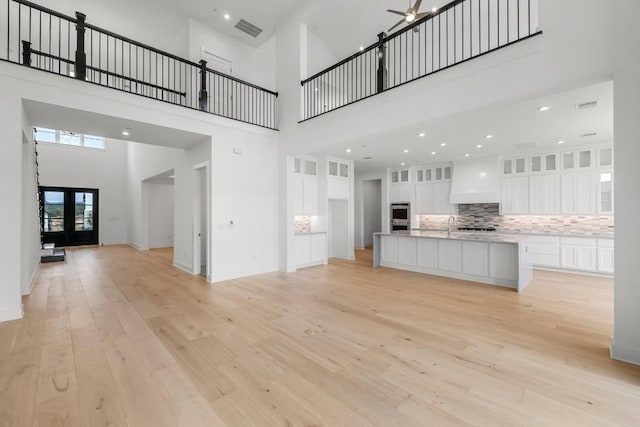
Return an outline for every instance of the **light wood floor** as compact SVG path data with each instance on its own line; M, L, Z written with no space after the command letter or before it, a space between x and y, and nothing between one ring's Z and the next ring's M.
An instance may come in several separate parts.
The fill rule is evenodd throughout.
M171 250L138 251L118 246L70 250L65 264L42 265L32 295L25 299L25 319L0 324L0 425L156 426L291 426L384 426L499 425L576 426L640 425L640 368L610 360L608 347L612 328L612 280L539 272L523 296L506 289L386 269L370 268L370 251L360 252L357 262L337 261L289 275L276 273L211 285L171 267Z

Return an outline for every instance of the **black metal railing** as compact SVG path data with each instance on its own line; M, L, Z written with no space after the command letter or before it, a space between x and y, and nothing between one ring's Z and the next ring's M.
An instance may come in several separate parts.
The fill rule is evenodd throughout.
M388 36L384 33L378 34L378 42L301 82L303 94L302 121L307 120L443 70L537 35L542 33L537 28L537 0L455 0L428 16Z
M0 59L99 85L166 102L271 129L277 129L277 93L208 68L206 62L195 63L88 23L84 14L77 12L74 18L25 0L5 0L6 29L0 29L0 37L6 37L6 42L0 45Z

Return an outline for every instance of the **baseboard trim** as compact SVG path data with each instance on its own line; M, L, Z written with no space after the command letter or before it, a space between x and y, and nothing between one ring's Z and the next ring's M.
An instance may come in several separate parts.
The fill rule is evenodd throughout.
M640 349L633 348L621 346L615 343L615 336L611 341L610 351L610 355L612 359L618 360L623 362L630 363L636 365L640 365Z
M23 306L21 303L20 306L13 309L0 310L0 322L22 319L24 313L23 312Z
M41 265L41 262L39 261L36 266L31 276L29 284L29 289L28 293L22 295L25 296L31 295L37 274Z
M538 266L534 265L533 268L535 270L547 271L554 272L587 276L605 278L613 278L614 274L594 272L583 271L579 270L572 270L552 267Z
M192 267L185 264L181 262L174 259L173 262L173 266L181 270L193 275L193 271Z
M136 244L132 242L127 242L128 245L138 250L143 251L149 250L149 248L147 247L143 247L139 246Z
M169 243L165 243L167 244L151 245L150 244L149 249L161 249L170 248L174 247L174 245Z

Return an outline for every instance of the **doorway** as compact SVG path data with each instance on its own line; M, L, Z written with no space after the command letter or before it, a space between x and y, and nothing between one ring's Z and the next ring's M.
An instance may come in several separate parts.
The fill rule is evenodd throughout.
M44 243L53 243L56 247L90 245L97 245L99 241L99 196L99 189L56 187L39 187L41 217Z
M209 241L209 178L208 162L194 166L194 183L193 187L194 201L193 221L194 229L194 249L193 274L201 275L205 277L210 281L211 277L209 262L209 250L210 246Z
M362 247L369 247L373 245L373 234L382 231L382 179L376 179L374 180L367 180L363 181L363 228Z
M329 257L334 258L349 259L348 224L348 200L330 199L329 204L328 226L329 232Z

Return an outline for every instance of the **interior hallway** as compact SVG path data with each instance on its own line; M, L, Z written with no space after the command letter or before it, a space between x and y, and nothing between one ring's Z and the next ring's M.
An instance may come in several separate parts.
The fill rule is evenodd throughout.
M332 261L328 266L311 268L291 274L272 273L213 285L172 267L171 249L140 251L124 246L69 249L66 263L42 265L31 296L25 299L25 319L0 324L0 425L155 425L308 425L510 425L636 425L640 419L640 367L610 360L608 350L613 318L613 280L538 271L534 281L522 296L508 289L382 268L371 269L371 250L357 251L358 261Z

